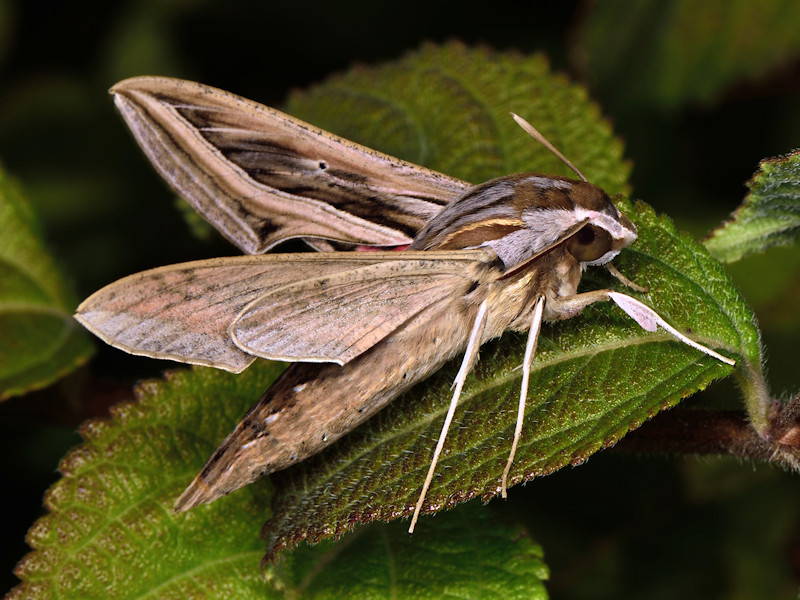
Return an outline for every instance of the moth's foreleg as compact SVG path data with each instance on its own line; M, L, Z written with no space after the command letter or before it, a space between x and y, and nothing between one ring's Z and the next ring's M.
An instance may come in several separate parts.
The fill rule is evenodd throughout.
M420 511L432 479L435 468L444 445L447 434L466 378L477 357L486 323L488 301L484 300L480 306L459 371L454 381L454 392L448 410L421 493L415 507L408 533L413 533Z
M548 302L548 308L555 318L569 318L577 314L586 307L596 302L612 300L644 329L653 333L659 326L679 341L729 365L735 365L735 361L722 355L699 343L692 340L667 323L656 311L632 297L612 290L605 289L582 293L571 296L557 298Z
M655 331L659 326L680 341L720 361L730 365L736 365L735 361L720 354L692 340L675 329L651 308L639 301L627 295L611 291L607 295L644 329L648 331Z
M549 299L547 303L547 310L545 316L548 320L554 320L567 319L575 316L588 306L597 302L608 301L610 297L611 290L607 289L603 289L567 296L561 296Z
M514 436L510 453L503 473L501 487L501 496L507 499L507 480L516 452L522 429L529 382L531 363L534 355L541 326L545 299L543 295L537 299L534 309L522 367L523 371L517 418Z

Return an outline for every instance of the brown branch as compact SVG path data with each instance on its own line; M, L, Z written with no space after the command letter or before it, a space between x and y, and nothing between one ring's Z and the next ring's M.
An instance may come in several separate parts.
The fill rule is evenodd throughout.
M738 456L770 463L797 470L800 465L800 441L798 419L798 409L800 403L796 397L792 402L776 407L775 416L770 420L773 424L764 437L759 436L749 423L744 411L683 410L678 409L662 413L625 437L614 449L627 452Z

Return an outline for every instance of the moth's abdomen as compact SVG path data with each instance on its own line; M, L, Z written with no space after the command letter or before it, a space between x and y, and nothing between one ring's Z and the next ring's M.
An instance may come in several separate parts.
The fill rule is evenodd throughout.
M365 421L410 387L440 369L445 362L463 351L475 313L470 303L461 310L453 310L452 304L440 302L414 318L397 332L355 359L342 366L335 364L296 363L290 366L270 388L214 453L196 478L176 502L175 510L181 512L228 494L266 474L284 469L317 453Z

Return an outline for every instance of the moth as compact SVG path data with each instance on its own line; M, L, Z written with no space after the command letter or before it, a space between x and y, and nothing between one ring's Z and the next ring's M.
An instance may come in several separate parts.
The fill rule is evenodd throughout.
M349 142L278 111L198 83L158 77L142 77L124 80L110 89L117 107L154 167L181 196L246 255L191 262L153 269L121 279L96 292L79 306L75 317L102 340L127 352L240 372L258 357L294 362L241 420L174 504L180 512L223 496L269 473L284 469L324 449L454 357L463 355L446 418L408 530L414 529L465 380L476 361L481 344L508 331L528 331L516 430L500 485L503 497L521 432L531 363L542 322L572 318L594 302L612 300L649 332L661 326L679 340L730 365L735 362L684 336L636 298L608 289L577 293L582 271L589 266L606 265L638 236L635 225L618 211L606 193L575 170L581 180L530 173L514 174L474 185ZM263 254L287 239L301 239L320 253ZM520 125L559 155L527 122L515 116ZM623 284L634 286L611 267Z

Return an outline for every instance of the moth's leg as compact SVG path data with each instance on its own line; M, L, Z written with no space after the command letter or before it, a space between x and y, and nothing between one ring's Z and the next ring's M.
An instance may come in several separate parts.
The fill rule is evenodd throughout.
M587 306L599 301L612 300L644 329L651 332L655 331L659 326L678 340L714 358L730 365L735 365L735 361L723 356L682 334L668 323L651 308L628 295L606 289L607 290L599 290L553 299L548 302L548 308L553 308L561 318L568 318L577 314Z
M555 318L565 319L570 318L578 314L586 307L597 302L604 301L608 301L612 290L606 289L592 291L568 296L552 298L547 302L548 314L554 313L559 316Z
M466 377L475 361L480 347L480 343L486 323L487 305L487 300L484 300L479 309L478 314L475 320L462 363L454 382L454 392L448 410L423 487L415 508L408 532L413 533L420 511L432 479L438 459L441 453Z
M627 287L639 292L644 293L648 292L648 288L639 285L630 280L626 277L610 262L605 265L610 274Z
M501 496L507 499L507 480L516 452L522 429L529 382L531 362L535 351L539 334L541 327L545 297L541 296L537 299L534 309L522 367L522 380L515 431L511 449L506 466L503 473L501 487Z
M670 325L651 308L639 301L627 295L612 291L607 295L644 329L648 331L655 331L659 326L680 341L710 356L730 365L735 365L735 361L720 354L694 341L682 334Z

